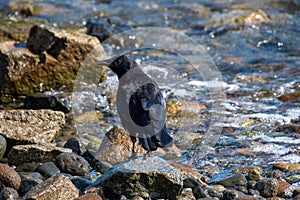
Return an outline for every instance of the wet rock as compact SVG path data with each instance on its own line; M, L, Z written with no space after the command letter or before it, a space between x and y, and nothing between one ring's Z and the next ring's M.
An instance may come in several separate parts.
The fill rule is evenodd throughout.
M114 127L107 133L100 146L95 157L99 160L107 162L111 164L115 164L123 161L127 159L132 156L132 142L130 138L130 135L123 129L119 127ZM141 154L146 152L136 141L136 153Z
M104 56L102 48L97 38L78 33L68 33L68 32L43 25L35 25L30 30L29 37L27 41L27 45L28 49L23 46L20 47L12 46L5 51L1 50L0 53L0 70L3 77L3 84L1 90L3 94L17 95L22 94L22 95L44 91L56 90L63 86L64 86L71 91L75 79L78 71L86 57L91 56L90 62L92 60L93 54L89 54L93 49L99 57L93 59L100 59L102 55ZM105 72L101 69L94 69L93 67L92 72L83 72L91 74L90 79L91 81L98 82Z
M21 185L18 191L21 197L22 196L24 195L34 187L39 184L43 182L41 174L40 177L33 176L29 174L22 174L20 175L21 177Z
M191 188L193 189L198 186L202 185L200 182L195 179L191 177L188 177L184 179L183 182L183 188Z
M97 195L99 194L93 193L88 193L86 194L85 194L77 198L76 200L102 200L101 196Z
M243 118L253 119L259 121L259 122L275 124L283 125L284 124L289 124L291 122L290 118L284 116L279 114L272 114L260 113L256 113L254 114L244 115Z
M182 187L183 183L183 175L179 171L175 169L168 163L162 159L154 156L150 156L148 157L137 157L127 161L125 161L116 165L96 180L94 186L96 187L101 185L104 189L105 197L114 199L119 198L124 194L127 198L131 198L137 195L144 198L165 198L174 199L179 193Z
M62 153L65 152L71 152L71 150L66 148L57 147L47 144L34 144L30 145L19 145L13 146L8 155L8 163L12 165L16 165L17 166L24 163L28 163L33 162L38 163L53 162L55 161L57 156Z
M255 180L257 181L262 179L262 176L261 175L263 171L262 170L257 168L254 168L250 170L249 169L248 176L250 180Z
M7 145L6 139L1 135L0 136L0 160L2 158L6 151Z
M254 196L248 195L243 194L243 193L236 190L225 190L224 192L223 199L230 200L259 200L259 198Z
M82 178L78 177L80 178L71 178L72 183L77 187L75 188L78 188L81 192L85 191L86 188L93 183L92 181L88 179Z
M251 13L248 15L239 19L237 19L237 22L243 22L247 25L258 24L269 21L270 20L269 17L263 10L259 9L259 10L254 11L256 12Z
M110 20L108 19L99 19L97 20L88 20L86 27L87 27L87 34L90 35L94 36L98 38L100 42L102 42L114 34L115 31L112 25Z
M196 199L191 188L184 188L181 193L180 195L176 196L176 200L196 200Z
M25 99L24 106L25 109L31 109L35 110L40 109L49 109L57 111L63 111L61 112L67 113L71 111L71 109L70 100L62 95L63 94L55 94L36 93L34 94L28 94Z
M43 176L47 178L48 178L56 174L60 173L60 171L57 167L53 162L46 162L42 164L37 167L35 171L38 172Z
M225 171L220 173L215 176L211 179L210 179L208 183L211 184L220 184L226 187L241 186L245 186L247 185L247 181L245 177L245 176L240 173L233 174L231 170L227 170Z
M103 174L104 173L109 170L112 166L111 164L103 161L99 161L95 163L95 169L99 172Z
M84 154L86 150L82 144L79 138L75 138L73 137L68 140L67 141L64 146L64 148L67 148L72 149L72 152L79 155L83 155Z
M4 187L10 187L15 189L18 190L21 184L21 179L19 175L13 168L8 166L8 165L0 163L0 189L2 189Z
M211 197L208 192L209 191L205 190L203 186L198 186L193 189L193 193L196 198L196 199L205 198L209 198Z
M90 166L88 162L82 157L74 153L68 153L67 152L60 154L56 159L56 163L58 167L61 171L72 175L83 176L89 176Z
M5 187L1 190L0 195L0 199L3 200L17 200L19 199L19 195L17 191L13 188L7 187Z
M258 181L255 186L255 189L257 189L263 197L269 197L276 196L278 194L279 184L277 179L264 179L259 181Z
M16 144L41 143L45 143L54 141L58 136L59 132L65 123L65 118L64 113L58 111L44 110L8 110L4 111L0 111L0 134L4 136L7 140L9 148L10 147Z
M273 165L274 170L275 169L278 169L290 171L300 170L300 164L288 163L277 163Z
M67 200L73 200L73 199L78 197L79 196L79 192L77 189L69 179L63 175L55 175L31 189L29 192L24 195L23 199L29 199L36 200L46 199Z
M298 100L299 102L300 98L300 91L295 91L297 92L286 94L284 94L277 98L280 100L284 102L289 101L294 101Z

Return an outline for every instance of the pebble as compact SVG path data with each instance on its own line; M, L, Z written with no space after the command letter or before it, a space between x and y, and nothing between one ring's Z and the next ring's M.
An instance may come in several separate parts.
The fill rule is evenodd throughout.
M201 183L194 178L190 177L188 177L184 179L183 182L183 188L190 188L194 189L196 187L201 185Z
M273 165L273 168L276 169L291 171L300 170L300 164L290 163L277 163Z
M19 199L19 195L17 191L13 188L7 187L5 187L1 190L0 195L0 199L3 200L17 200Z
M11 167L5 164L0 164L0 187L3 186L7 187L11 187L17 190L20 188L21 183L21 179L18 173Z
M72 178L70 179L75 186L82 192L84 192L87 187L93 183L91 180L79 177L75 177L77 178Z
M24 195L34 187L39 184L43 182L42 177L39 173L40 178L36 175L28 174L22 174L20 175L21 177L21 185L18 191L21 196L23 196Z
M195 194L196 199L203 198L209 198L211 197L208 192L209 191L205 190L203 186L198 186L194 188L193 191L194 196Z
M291 184L288 183L284 181L279 180L278 183L279 184L278 191L278 196L281 197L285 198L293 196L292 195L292 191L290 191L287 189L291 187Z
M256 168L254 168L250 170L249 169L248 176L250 180L254 180L257 181L262 179L263 177L261 175L263 171Z
M97 171L103 174L104 173L109 170L112 166L110 163L103 161L99 161L95 163L95 166L94 166Z
M257 182L255 186L255 189L257 189L261 195L262 196L267 198L268 197L276 196L278 193L279 188L279 184L277 179L270 178L268 179L264 179Z
M58 167L61 171L72 175L83 176L89 176L90 166L88 162L82 157L74 153L67 153L67 152L59 155L56 160L56 163Z
M218 174L211 179L210 179L208 183L211 184L220 184L226 187L231 187L239 185L241 186L245 186L247 185L247 181L244 175L240 173L233 174L231 170L227 170Z
M60 173L60 171L56 165L52 162L47 162L45 163L44 163L38 166L35 171L38 172L43 176L47 178L48 178L56 174Z
M74 138L70 138L69 141L68 139L64 146L64 148L67 148L72 149L72 152L78 154L78 155L82 155L84 154L86 150L80 141L80 139L78 138L72 137Z
M1 135L0 136L0 160L2 158L6 151L7 145L6 139Z

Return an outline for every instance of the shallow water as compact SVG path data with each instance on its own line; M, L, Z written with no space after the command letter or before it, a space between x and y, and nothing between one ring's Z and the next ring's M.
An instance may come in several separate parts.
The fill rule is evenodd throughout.
M198 134L203 141L209 144L218 142L211 153L209 149L203 158L202 146L181 144L186 149L192 146L197 149L189 150L183 155L182 162L188 162L192 161L197 165L208 169L213 166L222 169L244 164L266 166L271 163L282 162L299 162L299 131L291 129L281 129L280 126L289 125L300 125L299 99L283 102L277 99L281 95L300 91L300 1L285 1L275 0L243 2L237 0L231 1L220 0L212 2L207 0L195 1L163 0L151 1L127 1L117 0L105 1L97 0L15 1L6 0L0 2L1 15L18 16L19 6L15 2L26 2L27 6L38 7L38 14L27 18L32 19L41 19L56 23L60 26L84 27L89 19L110 18L113 25L121 30L140 27L159 27L170 28L188 36L201 44L218 68L222 79L218 81L220 88L224 88L227 97L219 99L211 97L208 89L210 80L205 80L206 76L195 76L195 71L189 72L189 63L177 55L168 52L141 50L132 53L132 57L142 64L143 68L160 84L166 97L186 102L192 102L207 106L204 110L192 107L193 116L183 115L184 122L178 126L170 123L170 132L174 132L174 136L180 146L182 139L179 134ZM116 90L116 78L111 74L106 83L98 85L98 95L89 90L84 94L79 94L78 99L83 101L88 96L94 100L91 105L91 110L95 107L104 114L104 121L110 124L118 123L115 107L110 107L107 102L106 95L110 92ZM224 128L219 140L209 135L207 131L218 137L220 128ZM83 111L86 105L79 102L74 106ZM11 6L11 11L7 14L7 6ZM254 12L254 18L248 17ZM107 49L115 48L108 45ZM90 133L85 128L84 133ZM216 123L211 123L216 118Z

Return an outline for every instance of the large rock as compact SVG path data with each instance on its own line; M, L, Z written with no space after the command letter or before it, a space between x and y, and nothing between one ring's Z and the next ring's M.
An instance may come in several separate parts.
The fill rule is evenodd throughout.
M24 163L33 163L31 162L40 163L51 162L55 162L57 156L62 153L67 152L72 152L72 150L70 149L58 147L47 144L41 145L43 144L34 144L30 145L19 145L13 146L8 155L8 163L12 165L16 165L17 166Z
M100 57L104 55L102 48L97 38L85 35L77 32L71 33L51 27L43 25L36 25L31 28L27 42L28 49L23 45L13 45L7 44L2 47L0 51L0 77L2 81L0 83L2 94L8 94L13 95L33 93L43 91L48 91L52 89L57 89L63 86L67 86L67 88L71 89L73 85L73 81L81 65L91 51L97 49L97 55Z
M125 130L117 126L113 128L106 134L106 136L103 140L97 152L96 158L99 160L114 164L121 162L127 159L132 156L132 147L133 145L129 134ZM141 154L146 153L146 152L136 141L136 147L135 149L136 153Z
M67 200L72 200L78 197L79 196L79 192L78 190L68 178L63 175L56 175L39 184L30 190L29 192L24 195L23 199L39 200L46 199Z
M53 142L57 137L61 128L65 125L65 116L63 112L47 110L8 110L6 111L0 111L0 134L6 138L9 147L16 144L43 143Z
M106 198L115 199L119 199L123 194L128 198L132 198L135 196L139 196L145 198L155 199L160 198L171 199L175 199L179 193L183 185L183 176L181 172L172 167L169 163L158 157L152 156L148 156L144 157L136 157L132 159L118 164L114 166L108 171L96 180L94 185L95 187L100 186L104 188L104 193Z

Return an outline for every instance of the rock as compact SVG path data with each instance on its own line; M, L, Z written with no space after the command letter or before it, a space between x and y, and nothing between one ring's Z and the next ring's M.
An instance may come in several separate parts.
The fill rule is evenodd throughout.
M25 109L31 109L35 110L40 109L50 109L56 111L61 111L65 113L69 113L71 110L71 106L70 102L69 97L66 97L61 94L40 93L39 93L36 93L32 94L28 94L25 99L24 106Z
M275 169L278 169L290 171L300 170L300 164L290 163L277 163L273 165L274 170Z
M94 187L101 186L104 188L104 193L106 198L114 199L119 198L124 194L127 198L131 198L137 195L144 198L165 198L174 199L179 193L183 185L183 176L179 171L174 168L168 163L162 159L158 157L154 156L149 156L147 157L136 157L130 160L122 162L114 166L108 171L100 177L95 181Z
M205 190L203 186L198 186L193 189L193 193L196 199L205 198L209 198L211 197L208 192L209 191Z
M103 161L99 161L95 163L95 169L99 172L103 174L104 173L109 170L112 166L111 164Z
M261 196L265 197L269 197L276 196L278 194L279 184L277 179L264 179L259 181L258 181L255 186L255 190L256 189L260 192Z
M195 170L194 170L192 165L189 165L181 163L170 162L171 165L178 170L181 171L181 172L184 176L193 178L197 180L201 185L208 185L205 183L201 180L202 176L200 173Z
M277 196L285 198L291 197L292 195L292 190L289 190L289 189L291 186L292 185L284 181L278 181L279 186L278 188L278 192Z
M69 149L58 147L53 146L48 144L34 144L30 145L19 145L13 146L8 155L8 162L9 164L18 166L19 165L25 163L35 162L36 163L53 162L55 161L57 156L62 153L65 152L71 152L71 150Z
M52 176L52 177L32 188L29 192L24 195L23 199L27 199L38 200L47 199L66 200L73 200L73 199L78 197L79 196L79 192L77 189L68 178L63 175L58 175Z
M21 177L21 185L18 191L21 196L25 195L27 192L37 185L43 182L41 174L40 177L35 177L29 174L22 174L20 175Z
M0 189L2 189L4 187L9 187L13 188L17 190L20 188L21 183L21 179L19 175L13 168L8 166L8 165L0 163Z
M96 20L88 20L87 25L86 23L87 30L87 34L90 35L94 36L98 38L100 42L102 42L114 34L115 31L112 25L110 20L108 19L100 19Z
M60 171L57 167L53 162L46 162L42 164L37 167L35 171L38 172L43 176L47 178L48 178L56 174L60 173Z
M193 189L198 186L202 185L200 182L195 179L191 177L188 177L184 179L183 182L183 188L191 188Z
M72 152L78 154L78 155L82 155L84 154L86 150L82 144L79 138L75 138L73 137L68 140L67 141L64 146L64 148L67 148L72 149Z
M243 193L236 190L225 190L223 195L223 199L230 200L259 200L260 198L253 196L243 194Z
M6 151L7 145L6 139L1 135L0 136L0 160L2 158Z
M70 153L66 152L61 154L56 158L56 163L58 167L61 171L72 175L83 176L89 176L90 166L88 162L82 157L74 153Z
M130 138L130 136L125 130L121 128L116 126L117 127L114 127L107 133L100 146L95 157L99 160L107 162L114 165L115 164L123 161L127 159L132 156L132 142ZM136 145L136 153L141 154L146 152L137 142Z
M87 187L93 183L91 180L83 178L77 177L79 178L71 178L72 183L82 192L84 192Z
M208 183L211 184L220 184L226 187L241 186L245 186L247 185L247 181L245 177L245 176L240 173L233 174L231 170L227 170L225 171L220 173L215 176L211 179L210 179Z
M73 89L73 82L81 65L88 55L93 57L94 55L89 54L94 50L93 54L97 54L98 58L93 59L100 59L104 54L103 49L97 38L78 33L70 33L47 26L43 25L34 25L30 30L27 42L28 49L23 46L19 47L15 45L0 50L0 73L3 77L1 86L2 86L0 94L21 95L45 91L56 90L63 86L70 91ZM98 82L105 72L104 68L99 69L91 68L89 72L83 72L91 74L90 79L91 81Z
M255 180L257 181L262 179L261 173L264 171L254 168L253 169L249 171L248 176L250 180Z
M284 94L278 97L278 99L284 102L289 101L294 101L298 100L299 102L300 98L300 91L295 91L297 92L286 94Z
M176 196L176 200L196 200L196 199L193 193L191 188L184 188L181 193L180 195Z
M97 195L99 194L93 193L88 193L86 194L85 194L77 198L76 200L102 200L101 196Z
M54 141L58 136L59 132L65 123L65 118L64 113L58 111L44 110L7 110L5 111L0 111L0 134L4 136L7 140L9 148L10 147L16 144L45 143Z
M19 195L17 191L13 188L8 187L4 187L1 191L0 195L0 199L3 200L17 200L19 199Z

